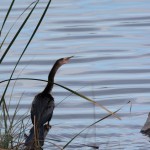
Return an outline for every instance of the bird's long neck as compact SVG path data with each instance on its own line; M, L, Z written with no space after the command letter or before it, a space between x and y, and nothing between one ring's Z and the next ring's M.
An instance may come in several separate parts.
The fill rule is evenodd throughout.
M54 80L55 75L57 71L61 65L56 61L56 62L52 68L49 74L48 78L48 82L43 92L43 93L47 93L48 94L52 91Z

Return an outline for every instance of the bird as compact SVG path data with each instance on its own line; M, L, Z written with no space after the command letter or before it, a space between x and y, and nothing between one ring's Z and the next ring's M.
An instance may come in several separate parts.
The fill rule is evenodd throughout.
M34 144L30 144L35 140L33 140L35 135L34 134L34 126L36 126L38 133L38 139L41 147L42 146L44 145L44 132L45 132L44 128L44 124L48 123L47 124L49 127L50 125L50 121L53 115L54 107L55 107L54 100L54 99L51 93L53 88L54 82L54 78L58 69L63 65L69 62L70 58L74 57L72 55L71 57L61 58L56 61L53 66L49 73L48 78L48 82L46 86L43 91L38 94L35 96L31 106L31 118L33 126L30 130L30 132L29 137L28 135L25 142L25 146L33 145Z

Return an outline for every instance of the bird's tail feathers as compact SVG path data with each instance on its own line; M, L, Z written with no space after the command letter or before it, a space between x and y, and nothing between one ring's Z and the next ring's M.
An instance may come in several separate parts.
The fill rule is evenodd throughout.
M26 140L25 141L25 146L32 147L34 147L34 141L35 137L34 130L34 126L30 129L30 133L29 136L25 135ZM37 138L39 141L40 146L43 146L44 144L44 126L40 126L38 129L38 134Z
M33 126L30 130L30 133L28 137L25 133L25 138L26 138L25 142L25 146L28 146L33 145L34 139L34 128Z

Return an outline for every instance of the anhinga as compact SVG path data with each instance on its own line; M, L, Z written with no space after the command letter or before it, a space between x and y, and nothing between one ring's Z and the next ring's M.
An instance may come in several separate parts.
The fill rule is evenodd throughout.
M47 123L48 123L49 126L49 123L52 117L54 108L54 99L51 94L51 93L53 86L54 82L54 78L56 73L59 68L60 67L64 64L68 63L69 59L73 57L73 56L69 57L63 58L57 60L53 66L49 74L48 78L48 82L44 90L40 93L36 95L32 103L31 112L31 116L32 124L37 127L38 131L39 139L40 146L43 146L44 142L44 132L45 132L44 128L44 124ZM32 145L31 143L33 142L34 136L34 127L32 127L30 131L30 135L28 136L27 137L25 143L26 146Z

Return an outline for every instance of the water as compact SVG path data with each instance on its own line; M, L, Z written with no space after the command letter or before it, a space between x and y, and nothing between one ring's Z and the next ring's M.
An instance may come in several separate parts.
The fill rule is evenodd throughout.
M37 78L46 80L49 71L56 59L68 56L74 56L69 63L61 67L56 75L55 82L61 84L79 92L89 97L113 111L119 108L130 100L132 103L132 111L130 114L130 106L126 105L118 114L122 120L120 121L112 117L105 120L86 130L69 145L68 150L76 149L79 150L90 150L93 149L84 145L95 145L99 146L101 150L114 150L118 149L129 150L148 150L150 146L148 137L144 136L140 132L150 110L150 55L150 45L149 41L150 37L150 4L149 0L136 0L132 1L126 0L73 0L53 0L49 9L39 29L23 57L16 70L13 77ZM56 144L63 146L72 137L84 128L99 119L107 115L107 112L80 98L74 95L68 96L71 93L55 85L53 91L53 95L55 99L56 106L51 124L54 125L47 138L60 140L60 142L54 141L50 141ZM10 50L0 67L0 81L9 78L11 72L23 49L35 27L48 1L43 1L39 5ZM27 81L21 80L16 82L11 83L6 95L6 100L9 101L11 96L11 103L10 110L12 113L21 96L20 108L17 117L19 117L30 109L31 103L35 95L43 89L46 83L37 81ZM21 13L32 1L29 0L23 1L16 0L12 11L2 33L1 41L15 20ZM2 55L22 22L29 11L28 10L21 18L14 27L2 48L0 54ZM2 25L6 12L11 1L4 0L0 2L0 25ZM45 150L48 146L51 150L59 149L51 144L45 142ZM0 87L1 95L3 91L6 83L2 83ZM64 98L66 98L63 102L59 104Z

